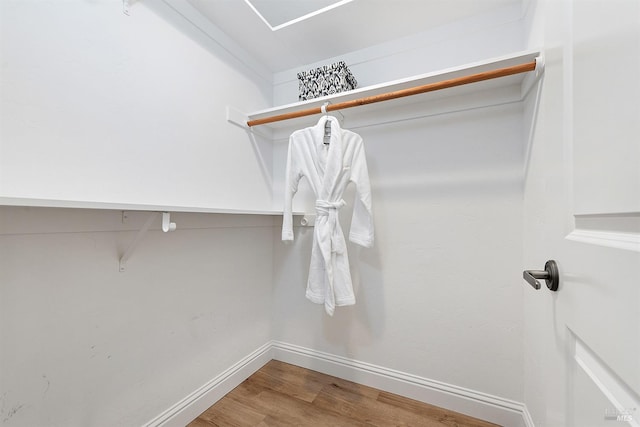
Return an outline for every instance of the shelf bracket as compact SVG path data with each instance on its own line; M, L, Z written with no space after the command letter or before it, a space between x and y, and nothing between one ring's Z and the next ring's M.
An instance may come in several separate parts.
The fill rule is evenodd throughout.
M121 272L125 271L127 262L133 253L138 244L143 238L155 220L159 212L152 212L149 216L146 222L138 232L136 236L119 260L119 271ZM162 212L162 229L164 233L176 230L176 223L170 221L170 212ZM124 211L123 214L123 219L124 218Z
M126 263L133 253L135 249L139 243L143 238L153 223L157 216L159 212L154 212L149 215L149 217L143 226L138 232L136 236L119 260L119 271L124 272L126 268Z

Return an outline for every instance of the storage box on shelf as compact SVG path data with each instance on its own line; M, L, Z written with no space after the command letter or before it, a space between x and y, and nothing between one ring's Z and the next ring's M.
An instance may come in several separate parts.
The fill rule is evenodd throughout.
M335 63L307 71L298 72L299 92L299 100L302 101L355 89L357 86L357 81L343 60Z

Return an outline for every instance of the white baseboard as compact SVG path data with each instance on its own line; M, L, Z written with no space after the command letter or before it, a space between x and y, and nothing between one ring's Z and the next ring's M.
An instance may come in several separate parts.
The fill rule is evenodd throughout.
M203 412L267 363L272 359L272 343L268 342L223 372L155 418L144 425L144 427L183 427L199 416Z
M143 426L146 427L183 427L272 359L292 364L403 396L509 427L535 427L526 406L522 403L390 369L282 342L273 341L262 346Z
M272 342L273 359L296 365L386 391L478 418L504 426L515 427L535 427L524 404L499 397L382 367L281 342Z

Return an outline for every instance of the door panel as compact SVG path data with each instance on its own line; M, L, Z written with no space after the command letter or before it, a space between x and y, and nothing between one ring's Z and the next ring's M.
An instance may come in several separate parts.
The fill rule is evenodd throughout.
M528 290L525 294L525 343L538 360L525 360L525 400L536 426L595 426L640 425L640 227L640 0L545 0L545 49L547 62L540 103L525 188L525 269L541 269L547 259L556 259L561 276L559 292ZM539 393L544 393L542 406Z
M564 144L568 147L567 170L574 171L568 188L573 191L572 215L591 214L592 221L598 220L601 241L573 241L571 233L562 248L567 278L567 302L560 308L569 312L568 325L582 339L632 388L640 391L640 299L638 273L640 259L637 251L611 247L604 237L623 222L617 221L626 214L629 221L622 233L637 234L633 219L640 220L640 150L640 3L636 0L618 0L608 1L578 0L570 3L568 17L572 31L568 36L570 73L565 74L572 98L569 103L567 126L571 127ZM574 227L584 224L574 220Z
M576 214L607 214L640 211L640 149L637 138L640 134L640 30L638 23L640 4L637 0L578 0L573 3L573 18L568 28L572 28L571 38L572 60L571 72L573 119L574 200Z

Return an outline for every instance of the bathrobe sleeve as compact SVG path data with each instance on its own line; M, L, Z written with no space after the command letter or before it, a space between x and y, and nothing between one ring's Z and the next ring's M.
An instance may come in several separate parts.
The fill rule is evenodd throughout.
M283 215L282 238L283 241L289 241L294 240L294 237L292 225L292 202L294 194L297 192L299 182L302 176L300 165L299 153L294 152L294 145L295 133L290 136L288 151L285 177L284 200L284 210Z
M349 240L355 243L368 248L372 246L374 241L374 230L371 197L371 191L366 158L362 141L358 141L360 142L355 150L351 168L351 181L355 183L356 189L356 195L350 231Z

